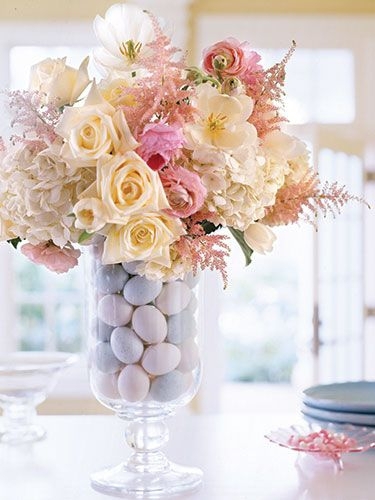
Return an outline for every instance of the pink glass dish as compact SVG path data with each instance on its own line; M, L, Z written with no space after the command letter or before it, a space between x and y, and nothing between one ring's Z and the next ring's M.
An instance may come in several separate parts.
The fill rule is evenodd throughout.
M295 425L285 428L279 428L268 433L265 437L270 441L284 447L300 452L306 453L316 458L326 460L332 460L339 471L343 469L342 454L354 452L362 452L375 447L375 428L361 427L348 424L344 425L329 423L323 426L316 423L307 423L305 424ZM321 432L329 434L328 443L316 437ZM307 442L312 442L311 446Z

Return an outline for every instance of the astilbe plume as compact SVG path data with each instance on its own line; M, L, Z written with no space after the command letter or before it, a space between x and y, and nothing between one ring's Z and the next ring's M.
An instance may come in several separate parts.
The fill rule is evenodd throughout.
M254 101L254 109L249 121L256 127L258 134L260 138L272 131L280 128L280 123L287 120L280 113L280 109L283 105L283 98L285 97L284 86L286 72L285 68L296 48L296 43L293 41L290 49L281 61L270 68L259 73L257 79L257 72L254 73L255 83L248 87L248 92Z
M177 250L182 257L191 263L193 274L196 274L199 269L203 270L207 269L219 271L221 275L226 289L228 282L228 276L226 268L226 263L225 259L230 256L230 248L226 241L230 239L228 236L213 234L205 235L203 228L199 224L195 224L189 231L188 235L181 237L179 241L175 244Z
M137 80L134 87L123 87L122 96L129 96L135 102L130 106L122 106L129 123L134 125L133 133L137 137L147 123L157 120L166 120L170 124L177 124L181 126L188 121L192 120L195 112L189 101L193 91L188 86L188 80L184 77L185 61L184 57L176 57L181 50L172 46L170 38L163 33L155 17L150 14L156 38L148 45L152 53L152 57L143 57L140 61L149 74Z
M55 132L55 127L60 117L60 112L55 102L46 102L44 94L36 92L16 90L7 92L8 98L8 104L13 116L11 123L11 128L20 127L22 131L22 135L15 134L10 138L13 143L20 142L27 145L32 149L44 149L46 145L53 143L57 136Z
M317 173L309 173L302 181L296 184L288 185L284 186L278 191L275 204L266 209L266 215L261 221L269 226L284 225L304 221L316 225L316 217L320 212L324 217L330 214L335 216L348 201L358 201L363 202L362 199L348 193L345 186L341 186L336 182L333 183L325 182L322 186Z

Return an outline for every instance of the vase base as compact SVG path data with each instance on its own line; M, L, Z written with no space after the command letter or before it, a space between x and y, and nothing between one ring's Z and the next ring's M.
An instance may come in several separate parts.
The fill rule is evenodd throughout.
M4 429L0 428L0 443L12 445L16 445L35 442L44 439L46 435L46 430L42 427L36 424L28 426L19 428L19 427Z
M196 468L182 466L169 462L168 468L161 472L135 472L129 469L126 464L121 464L115 467L102 470L91 475L91 486L98 492L118 497L143 499L157 499L178 496L184 493L195 491L201 486L203 474L201 470Z

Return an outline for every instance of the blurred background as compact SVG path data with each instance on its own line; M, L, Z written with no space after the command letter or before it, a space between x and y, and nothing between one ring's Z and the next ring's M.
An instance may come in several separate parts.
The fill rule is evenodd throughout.
M207 289L205 328L205 373L201 391L192 406L196 412L249 412L269 410L286 411L295 410L302 389L315 383L375 378L375 276L374 249L375 221L373 211L358 203L352 203L334 220L317 220L318 230L303 226L278 229L274 251L266 256L255 255L251 266L245 269L243 256L234 242L229 267L229 287L223 291L219 277L209 273L205 282ZM373 206L375 198L375 3L370 0L308 0L304 1L214 0L146 0L134 2L166 19L173 28L173 42L189 51L189 64L198 64L204 47L228 36L249 41L262 56L265 68L282 59L294 39L298 49L287 67L286 92L286 113L290 120L289 129L308 143L314 163L324 180L338 179L351 193L364 197ZM83 312L84 268L80 266L66 275L58 276L32 264L5 243L0 248L0 352L15 350L58 350L84 353L86 335ZM0 4L0 88L28 88L29 66L47 57L67 57L68 65L77 66L96 44L91 22L97 13L102 15L113 2L104 0L52 2L47 0L3 0ZM84 413L105 411L90 394L83 355L82 361L64 375L54 393L40 408L40 413ZM0 135L8 135L7 117L0 116ZM96 76L95 68L91 63L90 74Z

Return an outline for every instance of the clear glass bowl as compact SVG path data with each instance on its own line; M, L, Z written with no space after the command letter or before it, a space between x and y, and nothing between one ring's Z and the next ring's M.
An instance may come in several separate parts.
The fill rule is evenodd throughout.
M86 287L89 297L89 325L90 330L89 357L90 382L94 395L101 403L127 422L125 438L133 453L126 462L93 474L91 480L93 488L103 493L136 498L160 498L196 489L201 483L202 473L199 469L177 465L170 462L161 450L168 440L168 430L165 421L178 408L187 404L197 392L201 378L200 334L199 317L201 296L199 292L199 279L191 275L164 283L158 280L147 280L137 274L137 262L111 265L101 265L100 249L96 248L96 258L92 254Z
M270 441L284 447L300 452L305 453L312 457L322 460L329 460L333 461L338 471L343 469L342 455L345 453L362 452L375 447L375 428L361 427L349 424L339 424L327 422L326 426L315 423L310 423L295 425L285 428L279 428L268 433L265 437ZM328 443L320 436L321 431L328 433Z
M78 360L78 356L70 353L58 352L27 352L19 351L0 356L0 406L3 411L3 417L0 423L0 442L11 444L18 444L41 440L45 435L45 429L35 421L36 411L36 406L43 402L55 385L62 370L71 365Z

